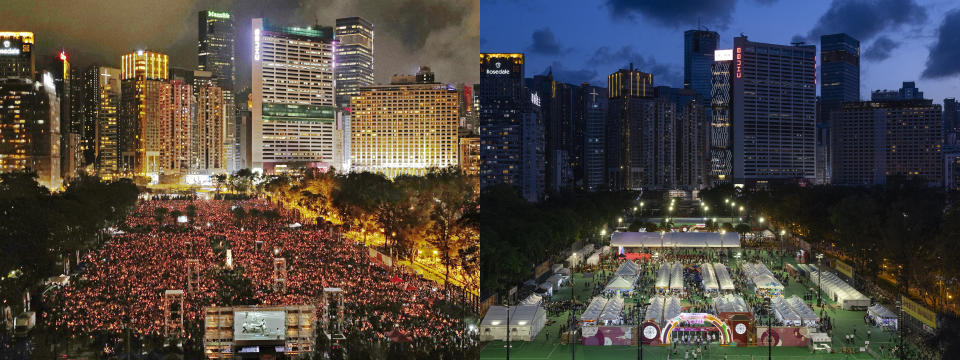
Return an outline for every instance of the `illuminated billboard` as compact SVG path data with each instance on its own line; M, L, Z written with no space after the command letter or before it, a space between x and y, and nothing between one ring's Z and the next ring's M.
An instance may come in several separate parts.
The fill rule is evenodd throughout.
M286 317L284 311L236 311L234 314L234 341L283 341L285 338L286 325L285 321Z
M725 49L723 50L715 50L714 53L714 57L715 57L714 61L729 61L733 60L733 49Z

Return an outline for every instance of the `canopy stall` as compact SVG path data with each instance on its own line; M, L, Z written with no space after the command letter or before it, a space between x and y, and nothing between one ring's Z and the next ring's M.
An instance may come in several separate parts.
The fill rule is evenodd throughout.
M538 305L542 304L542 296L535 294L531 294L519 303L519 305Z
M640 271L640 266L636 263L630 260L626 260L619 267L615 274L616 275L627 277L635 277L639 275Z
M706 293L715 293L719 291L719 286L713 266L709 263L705 263L701 265L701 274L703 286Z
M673 263L671 267L670 286L670 290L675 293L682 292L684 288L683 277L683 266L679 263Z
M783 297L776 296L771 298L771 303L777 320L788 326L802 326L802 320L800 316L796 314Z
M545 281L545 282L550 284L557 288L561 287L566 282L567 278L567 277L561 274L557 273L556 273L552 275Z
M609 293L615 293L619 294L630 293L634 288L634 283L636 280L636 278L628 278L618 275L613 277L610 282L605 286L604 292Z
M725 265L721 263L714 263L713 267L715 271L719 286L720 290L725 291L734 291L735 287L733 282Z
M728 294L723 296L713 298L713 306L714 310L717 314L735 312L750 312L749 308L746 304L742 297L731 294Z
M599 317L599 323L605 326L616 325L622 324L623 320L622 316L624 307L624 301L622 297L618 296L614 296L608 300L604 308Z
M743 269L744 273L752 282L756 291L757 292L765 296L778 296L782 294L784 287L774 276L772 272L767 267L761 263L743 263Z
M594 244L589 244L578 250L572 253L565 261L567 263L567 267L573 268L581 264L581 262L585 261L588 256L594 251Z
M597 324L599 318L602 313L605 306L608 301L608 299L601 296L595 296L592 300L586 309L581 316L580 319L585 325L592 324Z
M655 288L660 292L666 291L669 287L670 279L670 273L671 265L668 263L663 263L658 270L656 279L655 284Z
M788 306L798 315L805 326L816 326L819 319L815 311L814 311L801 299L795 295L785 300Z
M877 304L869 307L867 312L870 317L878 327L881 327L893 329L897 329L898 325L898 316L886 307L880 304Z
M675 296L670 296L665 300L664 305L663 316L664 322L672 319L680 314L682 310L681 303L679 297Z
M842 306L843 309L850 310L854 310L867 309L870 305L870 299L865 296L834 274L829 272L815 271L811 273L810 279L815 284L819 284L820 288L832 299Z
M490 307L479 325L480 341L505 340L508 329L508 316L509 318L509 330L511 340L524 341L532 341L545 325L546 321L546 312L543 307L534 305L519 305L509 307L509 315L508 308L504 306L494 306Z
M599 250L589 256L586 260L586 264L589 265L594 266L599 265L600 259L600 252Z
M665 297L658 295L650 299L650 305L647 306L646 311L644 318L645 321L654 321L660 324L664 323L663 322L663 312L665 301Z

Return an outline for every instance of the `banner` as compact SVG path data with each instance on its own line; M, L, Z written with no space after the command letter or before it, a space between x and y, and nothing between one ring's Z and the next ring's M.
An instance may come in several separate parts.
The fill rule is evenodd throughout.
M903 312L915 318L933 329L936 329L936 313L928 309L924 306L909 299L908 297L901 295L902 306Z
M845 275L850 279L853 279L853 270L851 266L839 260L837 260L835 264L835 269L839 272Z

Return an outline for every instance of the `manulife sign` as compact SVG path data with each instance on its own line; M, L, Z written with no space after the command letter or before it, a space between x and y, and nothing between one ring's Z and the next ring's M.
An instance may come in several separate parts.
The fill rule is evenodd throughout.
M303 105L277 104L263 104L262 109L262 117L265 122L274 121L298 121L321 122L331 122L335 120L335 107L327 106Z
M230 19L231 16L230 13L224 12L208 11L208 16L215 18L226 19Z

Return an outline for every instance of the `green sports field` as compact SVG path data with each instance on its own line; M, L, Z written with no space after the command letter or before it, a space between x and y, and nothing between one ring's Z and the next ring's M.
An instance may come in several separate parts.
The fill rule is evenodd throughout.
M568 344L561 344L559 338L560 325L566 323L569 313L565 312L558 315L548 317L548 324L552 319L552 324L545 327L533 342L511 342L510 359L523 360L598 359L637 359L637 350L635 346L582 346L578 344L574 349ZM843 337L857 327L855 344L863 345L868 327L863 321L864 311L848 311L840 309L824 297L826 303L825 310L835 323L832 335L834 354L822 352L812 353L807 347L773 347L772 354L774 359L864 359L889 358L889 351L878 357L867 353L842 354L838 352L844 347ZM768 355L768 348L763 346L747 347L733 347L712 345L700 354L697 359L765 359ZM696 346L679 346L676 356L670 346L644 346L643 355L645 359L685 359L685 351L696 351ZM869 327L871 331L870 347L876 351L882 344L885 349L891 347L898 339L895 333L883 332L879 328ZM502 341L495 341L483 345L480 360L507 359L506 343ZM574 292L579 301L590 301L591 288L581 274L574 274L575 285ZM785 296L802 296L810 286L791 281L785 290ZM570 298L571 288L563 287L554 295L553 300L564 300ZM632 304L632 300L627 300L628 307ZM820 312L820 307L814 307L815 311Z

